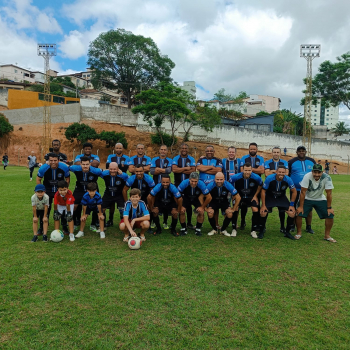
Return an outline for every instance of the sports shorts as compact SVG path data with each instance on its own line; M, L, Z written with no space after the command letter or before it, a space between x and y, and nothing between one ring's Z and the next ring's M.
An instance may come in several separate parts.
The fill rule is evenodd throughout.
M139 221L135 222L133 229L134 228L141 228L141 225L142 221ZM124 223L124 217L123 217L120 222L120 224ZM128 219L128 220L130 224L132 220Z
M334 214L328 215L327 206L327 200L319 200L321 201L311 200L305 199L303 208L305 213L301 214L300 212L299 216L306 218L308 215L312 210L313 209L315 209L320 219L330 219L334 218ZM299 207L299 202L298 205Z
M90 213L93 213L91 212L98 214L99 210L98 212L98 208L97 206L95 207L88 207L87 205L86 211L86 215L90 215Z
M73 193L73 198L74 196L75 200L74 204L76 205L80 205L81 203L81 201L85 193L84 191L79 190L75 190Z
M171 214L171 212L174 208L177 209L178 207L178 206L175 201L172 201L166 205L164 205L164 203L160 201L156 201L154 204L154 207L157 208L158 208L160 214L162 214L166 213Z
M112 196L108 195L104 195L102 199L102 208L105 209L109 209L113 203L116 203L118 209L123 209L125 204L123 196L120 194L121 195Z
M241 198L241 200L239 204L239 208L244 207L244 206L247 207L254 207L259 208L259 204L254 200L253 202L252 199L253 198Z
M209 203L208 207L209 207L215 210L220 210L224 213L230 206L230 203L227 201L226 200L220 201L215 200L214 202L213 200Z
M57 208L58 212L61 214L66 214L67 210L66 206L60 205L58 203ZM73 214L74 208L74 204L71 204L70 207L71 214Z
M265 198L265 204L268 209L269 214L271 211L272 213L272 208L277 207L280 212L283 211L285 211L289 209L289 205L290 203L287 197L285 196L277 198L274 198L267 196Z
M183 197L183 202L182 206L187 209L191 207L191 206L195 206L193 207L197 208L201 206L200 200L199 202L198 198L194 198L192 201L191 199L187 197Z

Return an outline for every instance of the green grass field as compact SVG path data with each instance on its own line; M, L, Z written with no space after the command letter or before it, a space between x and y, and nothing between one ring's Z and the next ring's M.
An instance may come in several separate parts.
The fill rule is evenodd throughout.
M149 237L140 250L132 252L122 240L123 234L115 227L106 231L106 240L101 240L98 234L87 231L85 237L70 243L67 237L60 243L31 243L32 225L30 197L36 182L29 182L28 169L9 166L6 171L0 170L0 279L0 349L7 349L350 349L350 296L349 259L350 255L349 176L334 176L333 206L336 213L332 236L339 241L335 245L323 240L324 223L314 214L314 235L304 233L301 241L291 241L280 234L277 212L269 216L265 240L257 240L250 237L248 224L245 231L239 231L237 238L218 236L208 237L209 225L205 225L202 238L190 232L189 236L176 238L164 230L161 236ZM51 219L50 231L54 225Z

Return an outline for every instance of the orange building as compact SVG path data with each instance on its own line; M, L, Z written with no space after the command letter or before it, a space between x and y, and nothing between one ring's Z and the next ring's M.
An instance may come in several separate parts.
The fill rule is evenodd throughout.
M44 94L39 92L28 91L8 89L8 107L11 111L11 109L21 109L28 108L43 107L45 103L44 98ZM51 99L50 105L58 105L62 104L79 103L81 98L64 97L55 95L50 95Z

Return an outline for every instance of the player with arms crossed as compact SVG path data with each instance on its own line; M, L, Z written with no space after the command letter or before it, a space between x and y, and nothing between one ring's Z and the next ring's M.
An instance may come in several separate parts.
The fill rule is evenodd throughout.
M135 174L135 170L137 165L142 165L146 174L148 174L149 171L151 166L151 158L145 155L145 146L142 144L137 144L136 149L137 153L136 155L131 157L129 163L129 169L130 173Z
M60 162L67 163L67 155L63 153L60 152L61 143L60 140L56 139L52 141L52 153L57 154ZM49 155L50 153L49 153L44 156L45 161L48 161L49 159Z
M224 175L221 171L215 175L214 181L208 184L207 187L212 198L206 210L208 215L209 222L212 228L212 230L207 234L210 236L216 234L220 229L222 234L228 237L232 236L226 231L226 229L231 221L233 212L237 211L239 206L240 201L240 197L238 193L234 187L228 182L224 180ZM220 209L225 217L221 229L218 224L219 210ZM231 193L232 199L235 204L232 209L230 206L230 202L228 198L228 193Z
M222 172L222 168L223 168L221 159L214 157L215 153L214 147L210 145L209 144L206 148L205 153L205 157L200 157L197 163L197 167L196 167L200 174L199 179L205 183L206 185L213 181L214 181L215 176L218 172Z
M268 215L268 213L271 213L273 208L277 207L280 213L282 211L287 212L289 217L294 218L295 214L294 203L297 193L293 182L290 177L286 176L286 169L284 165L279 165L276 174L269 175L265 180L261 193L261 199L262 203L260 212L261 218L260 227L260 231L258 236L259 240L264 238L264 229ZM287 230L284 234L285 237L294 240L295 238L290 233L290 226L287 226ZM286 196L286 191L288 187L290 189L291 197L291 203Z
M300 240L302 233L302 217L307 217L309 212L314 208L316 211L320 219L325 219L325 240L332 243L338 242L330 236L330 232L333 225L334 211L332 207L332 189L334 188L331 177L328 174L324 173L321 165L315 163L311 173L306 174L300 184L301 188L300 196L300 200L298 204L297 211L298 216L296 217L297 233L294 237ZM327 197L323 194L325 190Z
M277 170L280 165L283 165L286 169L286 174L288 177L289 173L288 166L288 162L280 158L281 156L281 149L278 147L274 147L272 150L272 159L268 160L264 162L265 171L265 175L266 177L272 174L276 174Z
M135 237L137 236L135 229L137 228L141 228L140 237L141 241L146 241L145 234L146 230L150 227L150 215L146 205L141 199L141 192L138 188L134 188L130 190L130 199L126 202L124 207L123 218L120 223L119 227L121 231L123 231L125 235L123 241L126 242L129 240L130 236Z
M187 235L186 218L186 212L188 212L188 208L194 206L197 217L197 221L195 229L195 234L201 237L201 229L204 219L204 213L207 206L210 202L212 198L206 186L203 181L199 180L199 176L197 172L192 172L189 177L189 179L182 181L178 187L178 189L182 195L183 199L182 208L181 207L180 218L181 227L180 235Z
M74 165L81 165L81 160L83 157L88 158L89 162L90 162L92 167L98 168L100 164L100 158L96 155L92 154L93 145L90 143L88 142L83 144L83 154L77 155L74 161Z

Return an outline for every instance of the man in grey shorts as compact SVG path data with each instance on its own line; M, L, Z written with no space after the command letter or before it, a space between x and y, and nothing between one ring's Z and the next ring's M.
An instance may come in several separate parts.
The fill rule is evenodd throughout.
M34 151L31 151L31 155L28 156L27 161L27 168L29 169L30 173L30 180L28 181L32 181L32 177L34 169L34 168L38 166L37 164L37 160Z

